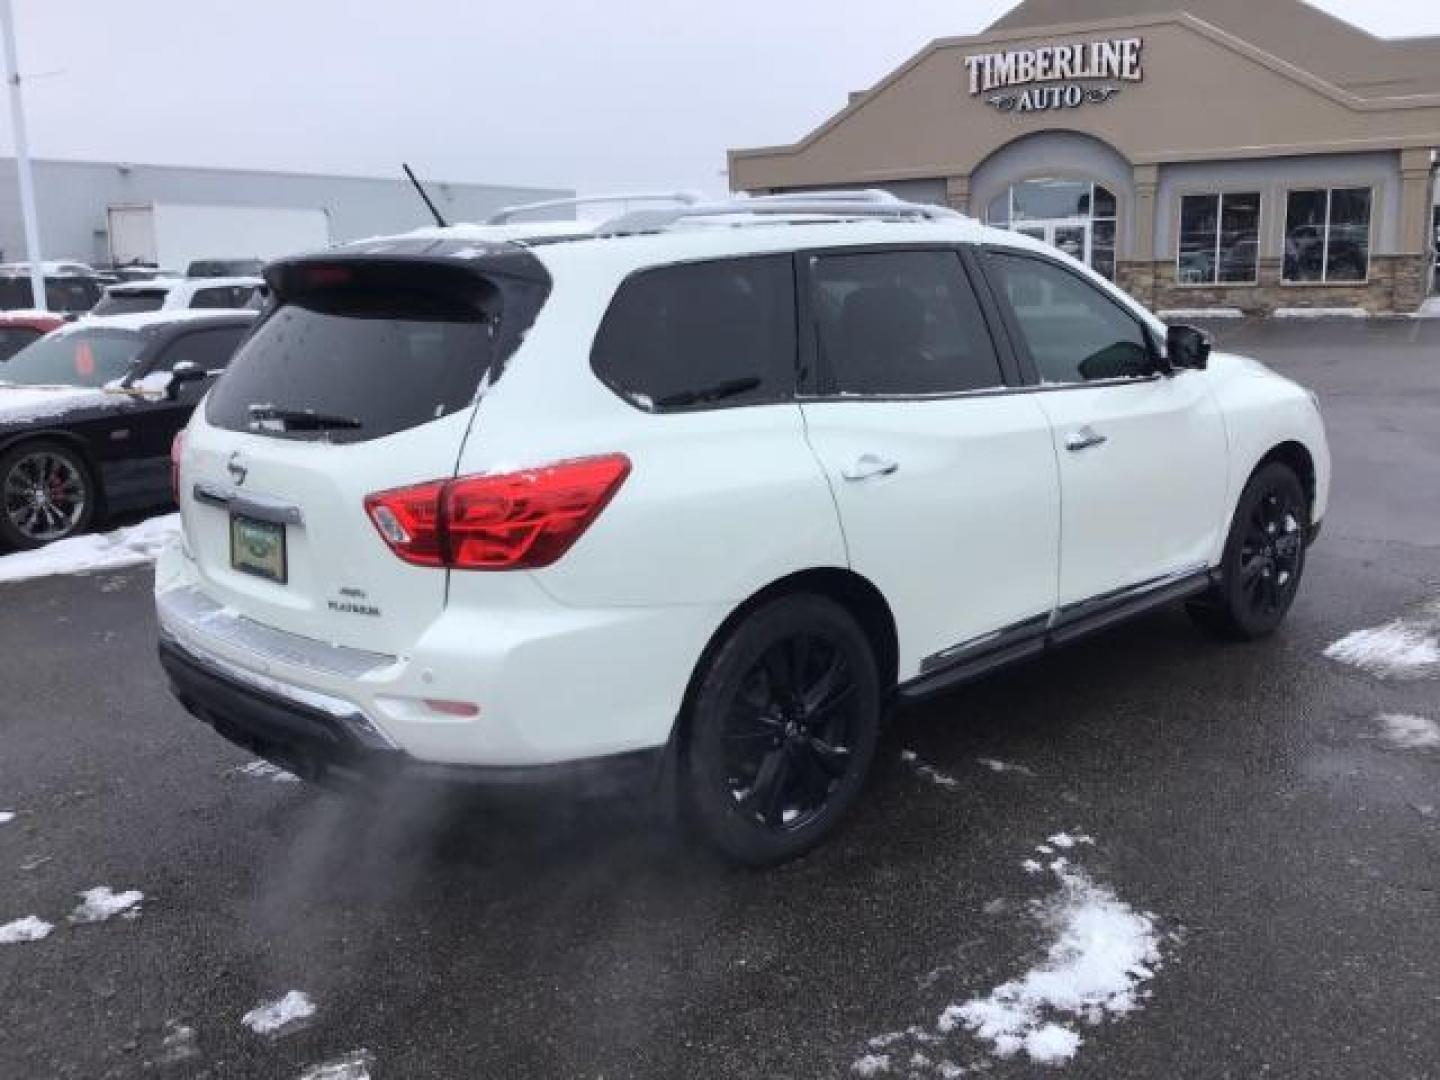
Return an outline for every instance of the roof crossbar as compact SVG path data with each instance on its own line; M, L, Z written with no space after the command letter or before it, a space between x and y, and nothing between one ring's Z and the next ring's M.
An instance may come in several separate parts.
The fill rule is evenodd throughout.
M486 219L485 224L490 225L506 224L518 215L558 209L570 209L593 204L617 202L666 202L690 205L701 203L700 196L692 192L646 192L581 196L514 205L503 208Z
M800 219L854 220L859 219L894 220L941 220L961 217L957 212L940 206L905 202L888 193L823 191L765 196L666 208L637 210L606 221L594 230L596 236L662 232L681 222L694 219L725 217L782 217Z

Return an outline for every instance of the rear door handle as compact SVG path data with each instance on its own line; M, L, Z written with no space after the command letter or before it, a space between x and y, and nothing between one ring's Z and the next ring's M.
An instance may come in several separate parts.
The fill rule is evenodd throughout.
M899 463L873 454L867 453L862 455L851 465L842 471L842 475L846 481L858 482L894 474L899 470Z
M1077 453L1104 444L1108 441L1108 437L1097 432L1090 425L1086 425L1066 436L1065 444L1068 451Z

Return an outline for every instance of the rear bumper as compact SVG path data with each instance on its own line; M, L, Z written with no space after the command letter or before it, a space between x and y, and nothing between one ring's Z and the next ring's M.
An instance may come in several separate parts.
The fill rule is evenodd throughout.
M189 712L231 742L301 777L341 785L366 787L401 778L511 789L538 786L572 786L587 790L619 790L658 784L665 757L663 748L572 762L527 766L450 765L421 762L392 744L351 704L306 691L300 700L279 684L269 685L248 673L186 647L173 638L161 636L158 656L176 698Z

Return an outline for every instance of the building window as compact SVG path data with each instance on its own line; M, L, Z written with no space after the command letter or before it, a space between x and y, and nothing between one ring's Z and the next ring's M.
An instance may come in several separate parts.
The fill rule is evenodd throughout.
M1252 284L1258 280L1258 255L1261 194L1255 192L1188 195L1182 197L1180 207L1180 230L1177 281L1183 285Z
M1115 276L1117 201L1115 195L1103 186L1089 182L1057 178L1035 178L1014 185L987 205L987 224L1012 230L1045 241L1089 266L1109 280Z
M1288 193L1283 281L1290 283L1361 282L1368 279L1369 242L1372 193L1370 188L1336 188L1292 191Z

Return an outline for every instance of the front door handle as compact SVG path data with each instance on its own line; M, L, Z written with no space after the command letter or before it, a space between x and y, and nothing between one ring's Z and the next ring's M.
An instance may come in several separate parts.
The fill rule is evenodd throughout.
M851 465L842 471L842 475L846 481L858 482L891 475L898 471L900 465L892 460L886 459L874 454L867 453L862 455Z
M1086 425L1066 436L1065 444L1068 451L1077 453L1104 444L1108 441L1108 437L1097 432L1090 425Z

